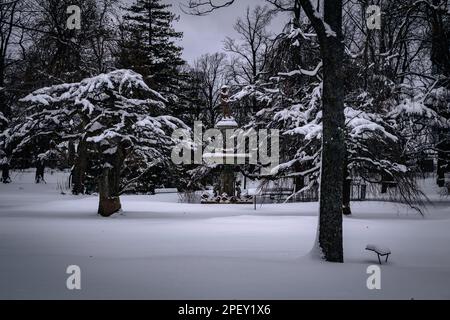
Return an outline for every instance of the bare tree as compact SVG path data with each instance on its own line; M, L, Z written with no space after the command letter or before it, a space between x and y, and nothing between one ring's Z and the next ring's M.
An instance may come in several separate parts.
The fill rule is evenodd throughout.
M87 38L88 42L87 47L88 54L86 56L91 59L90 68L92 69L91 73L94 74L109 72L113 65L113 57L115 46L117 42L117 28L113 25L118 24L119 19L117 9L118 0L96 0L95 15L96 18L91 28L86 31L90 34Z
M221 87L227 83L224 73L226 66L226 55L223 53L216 53L212 54L206 54L200 57L195 63L194 67L195 75L199 77L198 81L200 84L201 95L205 108L204 119L209 126L214 126L220 114L218 107L220 95L219 95Z
M0 129L8 124L8 119L12 114L10 96L9 91L10 81L7 81L9 71L13 65L16 57L15 52L18 47L22 46L23 42L23 32L17 28L17 25L23 12L22 11L24 3L19 0L13 0L11 1L2 1L0 4ZM10 181L9 171L10 167L10 150L6 149L0 151L0 166L2 170L2 175L1 180L5 183Z
M13 38L14 25L17 19L19 3L19 0L5 2L0 3L0 89L0 115L2 112L5 116L9 115L10 111L6 103L5 90L3 89L5 85L5 77L6 69L8 66L8 56L10 52L11 47Z
M233 74L237 76L235 80L239 83L254 84L258 79L260 74L265 68L268 58L268 54L271 44L270 35L267 28L271 21L273 16L272 11L266 6L257 6L252 10L247 6L245 17L237 19L233 29L239 34L239 39L233 39L228 36L224 42L224 50L237 56L238 58L232 66L234 70Z

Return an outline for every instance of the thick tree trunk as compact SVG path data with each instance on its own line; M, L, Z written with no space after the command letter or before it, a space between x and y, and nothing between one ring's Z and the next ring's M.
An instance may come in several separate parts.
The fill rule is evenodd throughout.
M319 244L319 245L326 260L332 262L343 262L344 258L343 253L342 207L343 201L343 172L345 151L344 128L345 124L344 117L344 106L343 97L344 93L342 65L343 61L342 24L342 0L326 0L324 6L324 20L336 34L335 36L329 32L321 40L321 48L323 63L323 123L322 162L320 192Z
M85 140L81 140L78 146L77 153L74 163L72 171L72 183L73 187L72 192L74 195L85 194L85 187L84 183L87 166L87 148Z
M428 19L431 31L431 58L433 74L439 75L441 74L447 77L450 77L450 32L446 26L445 9L438 10L437 8L440 3L440 0L432 0L432 4L436 7L428 7ZM443 151L449 151L449 145L444 143L446 134L450 133L448 129L441 129L444 131L439 133L439 142L436 147L442 151L438 151L437 174L437 184L440 188L445 186L445 172L449 170L445 168L448 163L448 157ZM448 81L444 78L436 85L449 87ZM447 112L447 119L449 115Z
M4 184L9 183L11 182L10 173L10 168L8 163L4 163L2 167L2 181Z
M39 159L36 165L35 182L36 183L38 184L43 182L45 183L44 175L45 171L45 161Z
M450 33L446 24L445 14L446 14L445 8L439 10L437 8L441 2L440 0L432 0L432 4L436 7L434 8L428 7L428 19L431 29L431 58L433 70L433 73L438 74L442 74L446 76L450 76Z
M108 156L104 162L110 165L102 170L102 175L99 180L99 206L98 213L104 217L108 217L120 211L121 210L120 193L120 175L125 157L125 152L119 145L117 148L117 152L113 155Z
M116 194L114 194L114 187L115 181L118 177L114 177L116 171L109 168L103 169L102 175L99 180L99 203L98 214L104 217L109 217L114 214L121 210L120 197Z

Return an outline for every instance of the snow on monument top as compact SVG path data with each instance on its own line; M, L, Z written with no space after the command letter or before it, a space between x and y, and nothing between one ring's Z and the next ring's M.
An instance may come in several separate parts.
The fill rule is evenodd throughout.
M239 126L233 117L224 117L219 121L217 122L216 127L218 129L231 129L236 128Z

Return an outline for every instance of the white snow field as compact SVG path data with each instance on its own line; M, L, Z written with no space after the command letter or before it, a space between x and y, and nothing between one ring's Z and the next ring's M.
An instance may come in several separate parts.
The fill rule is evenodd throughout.
M33 172L13 172L13 183L0 186L0 298L7 299L229 299L450 299L450 201L439 197L431 179L424 184L435 202L427 210L424 217L402 205L385 202L352 202L353 216L344 220L345 264L334 264L315 259L309 254L315 239L318 205L314 203L266 204L254 211L252 205L214 205L180 204L176 194L163 194L152 196L126 196L122 198L123 214L107 219L96 216L97 197L62 195L56 186L62 174L47 175L47 185L34 185ZM369 290L366 286L368 265L378 264L376 254L364 250L367 244L388 247L392 252L389 262L381 267L381 290ZM81 290L67 290L66 285L66 267L77 264L81 269Z

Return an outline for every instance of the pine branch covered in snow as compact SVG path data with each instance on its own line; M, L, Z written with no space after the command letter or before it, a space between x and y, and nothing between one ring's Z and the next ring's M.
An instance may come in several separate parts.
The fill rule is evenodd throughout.
M45 137L47 145L50 139L58 143L78 140L78 144L86 144L91 155L89 156L97 169L118 166L122 168L122 164L126 162L128 170L122 180L122 188L144 171L159 163L168 164L169 151L172 145L171 132L178 128L186 128L183 122L174 117L164 115L166 99L157 92L149 88L143 80L142 76L130 70L117 70L112 72L85 79L78 83L65 84L39 89L22 99L21 102L29 106L26 113L12 129L10 141L21 141L14 149L18 152L36 142L36 137ZM120 164L116 163L117 159L121 159Z

